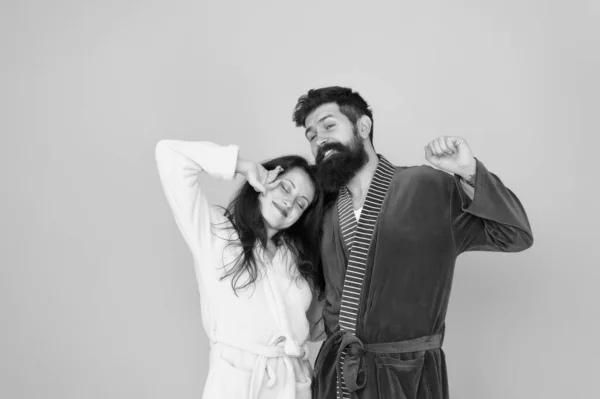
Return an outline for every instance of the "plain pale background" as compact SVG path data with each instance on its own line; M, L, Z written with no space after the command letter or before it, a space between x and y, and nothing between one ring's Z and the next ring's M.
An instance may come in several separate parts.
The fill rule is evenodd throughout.
M161 189L154 162L154 146L161 137L239 144L243 156L258 160L288 153L310 154L302 132L290 122L296 98L311 88L335 84L355 87L374 107L376 149L398 165L423 164L423 145L440 134L465 136L476 155L518 195L528 211L536 240L532 250L518 254L473 253L459 257L447 324L446 349L452 399L596 398L598 387L599 286L597 158L599 139L600 6L597 1L543 1L527 0L407 2L306 2L98 1L80 0L1 2L0 170L2 187L0 258L0 397L8 399L133 398L200 398L207 372L208 343L201 326L200 309L190 256L171 215ZM205 181L212 202L224 204L239 182Z

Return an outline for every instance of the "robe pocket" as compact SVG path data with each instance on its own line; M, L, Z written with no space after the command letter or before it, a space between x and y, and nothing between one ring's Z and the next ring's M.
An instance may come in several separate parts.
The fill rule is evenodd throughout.
M210 392L207 392L206 397L223 399L232 398L241 399L248 398L249 394L252 372L242 368L236 367L227 360L218 355L215 362L211 366L211 371Z
M298 362L297 367L295 367L296 379L295 385L296 389L295 390L296 394L295 399L312 399L312 377L313 373L311 365L309 361L305 360L301 360L291 359L291 363Z
M424 362L424 357L410 360L404 360L387 357L376 357L375 362L377 370L377 381L379 397L383 398L416 399L420 380Z
M312 382L309 378L309 380L305 382L296 382L296 399L310 399L312 398L312 394L311 389Z

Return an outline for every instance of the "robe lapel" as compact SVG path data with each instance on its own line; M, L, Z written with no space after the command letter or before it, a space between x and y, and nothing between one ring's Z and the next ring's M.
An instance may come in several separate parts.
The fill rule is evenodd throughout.
M348 256L349 257L351 252L355 232L357 224L350 195L346 187L345 187L340 190L337 203L339 226L342 238L347 250Z
M349 258L344 281L339 320L340 328L355 335L359 306L366 268L367 258L378 216L394 175L395 167L381 155L380 160L368 191L358 224L355 219L352 203L347 188L342 190L338 198L338 208L340 223L340 228L346 245L349 249ZM338 385L338 395L344 398L349 398L349 393L343 384L341 391ZM345 358L345 350L339 357L343 366Z

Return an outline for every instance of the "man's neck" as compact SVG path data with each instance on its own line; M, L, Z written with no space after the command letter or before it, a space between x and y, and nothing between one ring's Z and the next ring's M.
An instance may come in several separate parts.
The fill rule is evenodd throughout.
M349 191L352 201L354 209L358 209L362 207L366 198L371 182L379 163L379 159L374 150L371 149L367 150L369 161L360 169L348 183L346 187Z

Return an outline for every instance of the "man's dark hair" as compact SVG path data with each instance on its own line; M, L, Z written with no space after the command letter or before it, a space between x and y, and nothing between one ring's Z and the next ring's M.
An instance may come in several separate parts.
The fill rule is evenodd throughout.
M371 130L369 134L369 139L373 144L373 136L374 124L372 112L367 102L356 92L349 88L335 86L309 90L307 94L301 96L298 101L293 113L293 120L298 127L305 127L305 121L308 115L321 105L329 103L335 103L339 106L340 112L348 118L355 127L358 119L364 115L368 116L372 120Z

